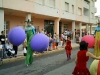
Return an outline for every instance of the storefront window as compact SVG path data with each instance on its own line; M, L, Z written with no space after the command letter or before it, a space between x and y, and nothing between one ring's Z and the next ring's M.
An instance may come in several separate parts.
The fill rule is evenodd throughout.
M5 36L7 37L8 36L9 26L9 21L4 21L4 26Z

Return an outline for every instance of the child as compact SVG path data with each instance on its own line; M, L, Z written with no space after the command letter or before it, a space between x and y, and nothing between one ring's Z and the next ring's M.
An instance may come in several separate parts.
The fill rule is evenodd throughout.
M72 49L70 37L68 36L66 41L66 45L65 48L67 57L67 61L71 59L71 51Z
M56 48L56 32L53 37L53 50L57 49Z
M90 75L90 73L86 65L87 65L87 60L88 62L89 57L91 57L95 59L100 60L100 57L97 57L92 54L93 53L88 52L87 48L88 50L88 43L84 42L86 41L81 41L80 44L80 51L78 51L75 61L76 63L76 65L72 74L75 75Z
M12 46L8 40L6 46L7 51L7 55L11 57L11 55L14 56L15 52L12 47Z
M0 43L0 61L2 61L2 53L3 47L1 43L1 40Z
M56 41L57 39L56 44L56 49L58 49L59 39L58 33L56 36Z
M24 53L23 53L25 57L27 54L27 41L26 38L23 44Z
M60 46L63 47L63 38L61 33L60 38Z
M53 35L49 34L49 51L51 51L52 41L52 36Z

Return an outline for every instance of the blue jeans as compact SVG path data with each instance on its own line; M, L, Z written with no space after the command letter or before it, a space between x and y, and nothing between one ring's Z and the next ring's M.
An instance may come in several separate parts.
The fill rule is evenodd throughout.
M6 49L5 44L1 44L3 45L2 57L2 58L6 58Z

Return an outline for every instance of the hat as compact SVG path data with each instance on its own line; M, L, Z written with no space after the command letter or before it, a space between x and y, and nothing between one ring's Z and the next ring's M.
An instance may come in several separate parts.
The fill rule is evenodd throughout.
M34 22L28 19L28 20L24 22L30 23Z

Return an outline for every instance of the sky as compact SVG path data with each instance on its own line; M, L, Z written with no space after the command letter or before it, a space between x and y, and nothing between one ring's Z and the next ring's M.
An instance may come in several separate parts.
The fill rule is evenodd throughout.
M95 2L95 6L97 9L97 14L96 12L95 16L100 16L100 0L97 0L97 2Z

